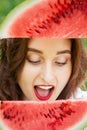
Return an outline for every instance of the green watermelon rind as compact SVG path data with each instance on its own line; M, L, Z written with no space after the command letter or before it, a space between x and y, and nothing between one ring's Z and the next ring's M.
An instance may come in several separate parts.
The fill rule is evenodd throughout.
M1 22L0 29L0 36L1 38L8 37L7 34L7 30L8 32L9 27L11 24L11 22L12 24L15 19L16 21L17 16L18 16L28 9L32 7L37 4L37 3L43 1L41 0L25 0L25 1L18 5L8 14L3 22L2 24ZM19 11L18 12L18 10L19 10Z

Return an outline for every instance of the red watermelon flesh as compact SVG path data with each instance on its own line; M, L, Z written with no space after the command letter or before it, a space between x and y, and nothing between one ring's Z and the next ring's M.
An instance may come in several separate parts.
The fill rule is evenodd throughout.
M0 120L4 125L4 126L9 129L6 130L85 130L87 127L87 101L76 100L65 100L67 101L62 100L60 101L48 102L44 102L26 101L2 101L1 103L0 114L1 112Z
M1 37L32 37L39 36L44 37L42 36L53 37L60 37L64 38L65 37L69 38L78 37L87 37L87 0L32 0L34 3L35 4L31 4L30 0L28 0L30 1L25 2L12 11L13 12L9 15L8 16L6 20L1 27Z

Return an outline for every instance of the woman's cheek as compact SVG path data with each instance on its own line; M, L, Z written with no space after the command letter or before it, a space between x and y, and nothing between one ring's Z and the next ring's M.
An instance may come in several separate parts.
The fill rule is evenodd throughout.
M28 64L26 67L25 71L27 71L24 73L27 73L27 77L29 77L29 79L33 80L35 78L41 73L41 68L42 70L41 66L37 66L31 65Z

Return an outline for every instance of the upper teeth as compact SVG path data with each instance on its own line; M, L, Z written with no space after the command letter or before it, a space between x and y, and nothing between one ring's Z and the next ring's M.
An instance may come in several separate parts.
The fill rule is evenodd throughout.
M47 90L53 88L53 86L38 86L39 88Z

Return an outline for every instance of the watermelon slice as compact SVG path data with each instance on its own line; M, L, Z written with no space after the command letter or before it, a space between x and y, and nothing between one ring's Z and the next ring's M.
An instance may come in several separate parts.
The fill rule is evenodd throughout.
M1 104L0 109L0 127L4 128L4 130L87 130L87 101L85 100L65 100L61 100L52 102L54 101L49 102L45 101L41 102L31 101L2 101L0 104Z
M52 37L72 38L82 37L87 37L87 0L28 0L26 1L15 8L7 17L3 23L0 27L0 37L6 38L7 37L36 37L34 36L40 37L38 36L45 37L43 36Z

